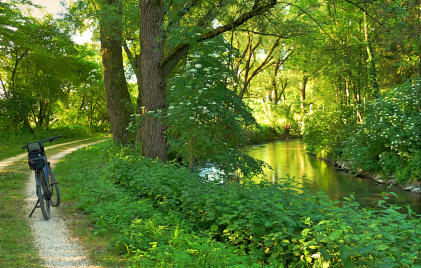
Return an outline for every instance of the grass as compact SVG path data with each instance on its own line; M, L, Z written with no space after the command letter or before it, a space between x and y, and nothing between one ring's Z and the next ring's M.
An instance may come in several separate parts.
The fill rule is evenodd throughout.
M28 217L29 211L25 210L25 188L28 177L29 171L25 158L22 159L0 171L0 190L1 194L0 211L0 267L43 267L36 248L33 244L31 230L28 221ZM46 149L47 155L51 155L61 150L59 146L53 149ZM87 141L75 142L72 147L85 142ZM34 215L41 212L36 211Z
M53 142L57 144L85 138L91 138L105 135L97 133L91 133L90 131L73 129L62 128L60 129L46 130L38 129L34 130L34 133L26 132L17 133L11 132L0 132L0 160L9 157L14 156L23 152L20 148L21 146L27 144L25 143L41 140L49 137L59 135L63 137Z
M78 237L78 241L89 255L89 258L93 264L105 267L125 267L126 261L115 254L111 254L108 249L108 244L112 236L109 234L102 234L101 236L95 235L94 227L87 214L81 211L74 206L74 202L68 202L69 198L65 198L60 206L59 215L66 220L66 225L74 236ZM60 184L65 188L63 183Z
M2 267L28 267L28 264L32 264L32 267L42 267L36 249L33 245L31 231L27 221L27 212L21 208L25 206L25 200L24 191L27 174L28 173L20 171L2 172L0 174L0 187L2 194L3 192L0 204L0 258Z

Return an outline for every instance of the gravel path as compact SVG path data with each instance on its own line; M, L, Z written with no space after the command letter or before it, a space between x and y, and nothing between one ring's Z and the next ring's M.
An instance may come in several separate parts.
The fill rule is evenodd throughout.
M48 221L44 220L40 209L36 209L29 221L34 238L34 244L38 247L40 256L43 259L45 267L98 267L91 264L87 256L79 244L77 239L72 237L67 228L64 221L60 219L58 214L52 206L50 212L50 218ZM26 209L29 214L37 200L35 188L34 172L31 172L26 185ZM98 141L67 148L54 155L48 156L52 166L65 156L70 153L84 147L98 143L103 141ZM57 146L62 146L65 144L61 144Z

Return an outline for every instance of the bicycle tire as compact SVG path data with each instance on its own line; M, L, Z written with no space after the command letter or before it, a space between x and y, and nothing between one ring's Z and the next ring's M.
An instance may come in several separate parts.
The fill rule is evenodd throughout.
M50 178L49 183L49 190L51 194L50 202L50 206L51 205L55 207L59 206L61 199L60 191L58 185L51 168L49 164L48 165L47 170Z
M40 172L36 172L37 180L37 196L38 196L42 214L45 220L49 220L50 216L50 205L49 200L47 194L48 190L45 179L45 176L42 171Z

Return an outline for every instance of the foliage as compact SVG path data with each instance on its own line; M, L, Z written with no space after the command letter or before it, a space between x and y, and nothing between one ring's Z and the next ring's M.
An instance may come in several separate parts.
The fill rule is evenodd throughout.
M315 110L314 112L307 114L304 118L304 124L302 136L303 140L306 144L306 149L312 153L316 154L318 156L328 158L336 158L341 153L336 150L343 139L344 139L348 129L352 128L355 124L356 119L352 115L352 108L345 106L336 106L327 107L323 110Z
M420 80L415 80L393 88L380 97L366 104L366 114L362 124L358 125L352 132L348 133L347 137L341 144L344 159L347 159L354 168L361 168L372 171L379 171L388 176L395 177L401 183L421 180L421 135L420 131L421 127L421 115L420 111L421 103Z
M109 244L109 250L114 254L121 255L126 262L125 266L166 266L170 265L180 267L221 267L237 265L252 266L251 259L239 250L210 239L206 233L194 231L193 225L182 218L178 212L174 211L166 213L157 208L153 200L142 198L132 194L129 190L114 184L105 176L98 176L104 173L104 166L106 169L105 174L109 173L110 166L104 158L107 153L117 157L126 158L125 154L129 152L137 154L135 150L127 148L121 151L112 147L108 143L104 145L98 145L87 150L81 150L69 156L55 168L55 173L60 179L62 189L67 189L63 194L63 201L68 202L75 202L76 206L86 212L94 224L94 235L110 237ZM85 168L88 163L90 168Z
M2 37L0 41L0 55L2 59L0 63L0 130L9 129L18 130L22 128L43 127L47 129L60 121L61 125L69 125L81 123L68 118L67 123L63 122L63 115L70 110L83 114L83 110L90 106L88 115L84 114L91 127L95 125L97 118L93 115L92 106L100 106L96 109L104 114L104 97L97 93L102 87L102 74L98 68L98 64L87 59L92 54L92 50L87 47L82 47L75 44L63 23L55 20L51 16L47 16L41 20L23 14L23 11L15 1L1 3L0 33ZM84 99L79 102L77 108L70 105L72 99L76 94ZM99 98L85 98L87 88L97 94ZM61 108L61 114L56 105L60 102L64 104Z
M298 135L300 134L298 122L294 118L294 112L292 108L292 104L275 104L258 100L249 100L246 102L252 111L252 113L259 125L272 128L281 135Z
M420 80L414 80L390 89L376 99L365 104L365 112L361 124L356 124L355 110L360 109L347 106L333 106L333 110L317 111L306 116L303 134L303 138L308 150L322 157L329 157L335 160L343 160L349 163L350 167L355 170L361 169L374 172L380 172L389 177L396 178L401 184L421 179L420 153L421 149L420 136L421 123L420 105L421 97L419 89Z
M101 145L84 152L77 153L67 161L66 167L81 165L81 159L86 159L102 170L104 176L98 177L97 170L80 168L74 169L81 175L74 175L66 179L76 186L74 192L80 200L79 205L92 216L92 220L97 221L96 230L114 230L115 238L112 243L115 249L125 252L129 249L131 258L155 262L158 256L179 256L166 244L170 239L175 247L182 244L191 246L191 252L204 252L204 244L190 243L176 237L174 225L181 230L184 223L190 232L201 233L219 242L204 239L211 245L222 242L230 248L235 247L246 253L257 265L267 264L273 266L329 266L353 265L369 267L386 265L394 267L419 265L421 219L413 214L408 206L408 214L400 214L401 208L389 205L383 200L379 201L376 208L360 208L352 198L344 200L339 207L337 202L332 202L323 194L316 193L304 188L298 188L287 179L280 184L243 184L219 185L203 182L187 169L144 158L123 149ZM106 158L96 160L99 154ZM121 224L128 220L132 225ZM185 234L184 230L176 232L180 234ZM231 255L225 260L230 261Z
M168 83L169 93L169 106L167 112L162 114L168 126L168 136L170 148L175 158L181 158L182 163L191 168L208 164L214 165L223 170L227 176L232 176L238 169L244 174L250 175L261 172L261 164L244 153L241 148L247 141L246 130L257 125L247 107L232 91L227 88L227 83L233 80L232 74L227 67L226 56L229 48L222 38L215 38L204 42L204 46L193 48L183 67L175 73Z

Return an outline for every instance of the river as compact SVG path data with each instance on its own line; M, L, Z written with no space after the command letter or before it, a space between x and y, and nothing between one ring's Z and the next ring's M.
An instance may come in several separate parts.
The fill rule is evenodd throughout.
M274 182L281 178L288 176L292 177L299 182L313 189L322 191L327 193L332 200L338 200L353 193L358 202L363 206L372 206L376 200L382 199L382 193L392 191L397 194L398 198L391 197L390 202L400 205L410 204L417 213L421 215L421 195L414 193L404 191L396 187L390 189L386 186L382 184L378 184L368 179L358 178L337 170L325 162L316 158L306 153L305 147L301 140L297 139L292 140L278 141L250 147L248 150L249 155L257 159L263 160L270 165L273 169L265 168L265 176Z

